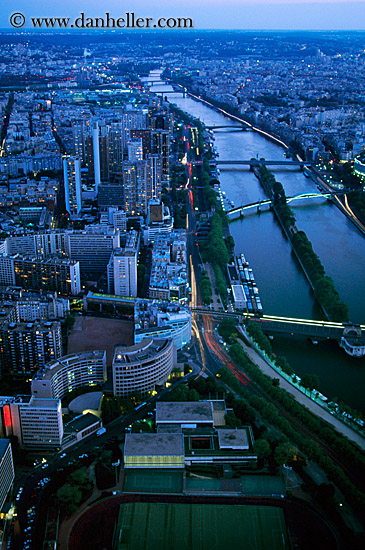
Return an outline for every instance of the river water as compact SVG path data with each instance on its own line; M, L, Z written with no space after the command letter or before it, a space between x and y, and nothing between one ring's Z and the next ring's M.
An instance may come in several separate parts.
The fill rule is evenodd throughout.
M230 230L235 242L235 253L244 253L254 272L265 313L290 317L321 319L321 313L308 284L277 221L271 211L264 211L258 214L253 209L250 214L231 223ZM365 323L365 238L335 205L322 199L292 203L298 229L306 232L323 264L328 275L332 277L340 296L349 305L351 322ZM365 359L352 359L336 343L321 342L316 346L304 339L289 337L276 337L272 343L275 354L286 356L297 374L314 373L320 377L320 391L331 398L335 396L352 407L364 411ZM198 118L208 126L229 125L233 128L217 129L214 133L216 146L221 160L240 160L255 157L284 161L283 149L257 132L234 129L235 123L201 102L176 92L167 96L169 100L188 113ZM248 167L227 167L221 166L220 180L222 189L235 206L252 203L258 200L267 198L257 179ZM283 184L287 197L304 192L318 191L315 184L296 167L271 167L277 180ZM172 86L160 81L150 89L172 91ZM155 79L161 71L152 71L150 78Z

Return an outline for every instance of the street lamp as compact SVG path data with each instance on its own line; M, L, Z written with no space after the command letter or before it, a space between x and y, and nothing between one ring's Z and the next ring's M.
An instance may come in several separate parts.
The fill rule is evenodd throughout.
M116 490L115 494L118 494L118 471L117 469L120 464L120 459L117 459L119 460L111 465L115 467L115 474L116 486Z

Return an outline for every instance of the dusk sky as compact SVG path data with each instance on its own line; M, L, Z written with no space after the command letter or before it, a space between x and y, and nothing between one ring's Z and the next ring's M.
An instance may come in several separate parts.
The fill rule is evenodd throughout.
M54 3L47 0L13 0L1 9L0 26L10 29L9 16L15 12L22 12L27 18L52 16L76 18L82 10L86 17L102 17L107 10L112 16L121 17L128 11L134 11L138 17L192 17L196 29L297 29L330 30L345 29L364 30L365 12L365 0L357 0L346 2L339 0L323 0L319 2L308 0L232 0L162 0L158 1L144 0L123 1L119 0L107 0L103 3L98 0L66 0Z

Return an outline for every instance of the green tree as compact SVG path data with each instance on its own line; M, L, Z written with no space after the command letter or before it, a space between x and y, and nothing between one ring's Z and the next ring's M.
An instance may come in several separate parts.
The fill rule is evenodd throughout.
M254 448L255 452L260 460L265 459L269 457L271 453L271 450L270 445L266 439L260 438L262 439L258 439L255 441Z
M226 426L230 428L242 427L242 423L241 420L236 417L233 411L228 411L225 416Z
M70 474L70 480L73 485L75 485L84 490L89 489L91 484L90 478L85 468L80 468Z
M301 384L304 388L309 390L310 394L311 394L314 389L319 389L320 382L318 376L313 374L309 374L305 373L301 378Z
M82 493L80 489L71 484L67 483L60 488L56 493L56 502L62 514L67 515L71 515L77 511L80 505L82 498Z
M289 442L285 442L278 445L275 450L274 455L275 462L280 466L284 464L288 464L298 452L297 448Z

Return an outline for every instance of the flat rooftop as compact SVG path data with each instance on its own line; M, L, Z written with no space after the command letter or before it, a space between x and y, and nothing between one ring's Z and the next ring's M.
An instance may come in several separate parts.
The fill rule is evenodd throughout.
M173 433L177 434L178 433L182 433L182 429L180 425L178 424L160 424L157 428L157 433Z
M170 424L177 423L213 423L214 418L212 405L210 401L204 402L156 402L156 423L166 423Z
M33 379L35 380L39 379L46 380L50 380L56 373L64 368L69 368L74 365L78 365L84 362L90 362L90 366L96 361L105 362L106 350L92 350L94 351L89 351L72 354L63 356L58 359L53 360L47 363L43 368L39 369Z
M184 439L182 434L132 434L126 434L124 449L124 456L184 456Z
M246 296L242 285L232 285L231 287L232 289L233 297L235 301L246 301Z
M219 448L224 449L249 450L249 441L246 429L218 429L217 432L218 436Z
M78 416L64 426L64 430L65 434L74 433L83 430L88 427L93 425L97 422L100 422L100 418L95 415L91 413L86 413L88 414Z
M57 409L59 407L60 401L59 399L45 399L32 397L29 403L30 407L39 408Z
M127 346L116 345L114 350L113 365L123 364L125 363L129 364L138 363L150 359L154 359L163 349L168 347L169 341L168 339L157 339L147 338L132 346L127 347Z

